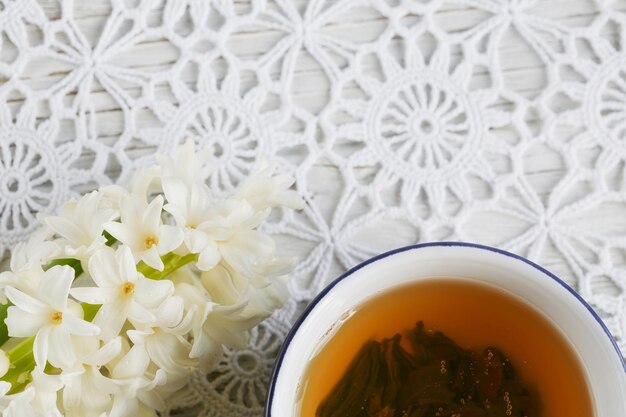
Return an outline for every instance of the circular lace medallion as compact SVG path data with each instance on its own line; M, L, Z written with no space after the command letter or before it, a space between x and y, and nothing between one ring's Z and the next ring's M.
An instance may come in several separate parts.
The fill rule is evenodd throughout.
M189 138L193 139L199 146L211 155L212 165L212 173L209 186L217 190L231 190L243 179L249 174L256 164L259 157L265 154L264 150L271 142L264 126L256 115L248 110L243 104L230 97L218 94L197 96L182 105L178 113L173 117L173 121L165 128L163 137L167 139L162 142L159 151L165 153L171 152L177 146Z
M588 122L593 127L595 132L600 132L602 141L608 139L613 145L623 146L626 138L626 55L618 54L610 59L607 63L600 68L587 87L587 93L584 100Z
M0 128L0 227L3 231L0 235L0 243L6 247L10 247L26 237L33 230L38 226L35 215L39 212L49 212L67 199L68 195L67 177L61 168L63 164L52 147L42 139L38 133L25 128L10 126Z
M448 178L467 166L471 158L475 157L479 141L479 112L464 92L431 71L425 70L418 73L409 71L388 83L377 96L373 98L369 111L364 118L368 121L368 133L366 137L388 162L386 164L403 177L408 179L417 178L428 181L435 181Z

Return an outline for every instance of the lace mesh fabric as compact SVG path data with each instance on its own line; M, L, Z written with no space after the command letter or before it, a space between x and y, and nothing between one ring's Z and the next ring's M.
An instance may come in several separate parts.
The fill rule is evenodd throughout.
M463 240L495 245L541 263L575 288L601 314L625 352L626 338L626 3L617 1L511 0L404 1L362 0L144 1L15 1L0 1L0 249L5 253L34 230L37 212L49 212L68 198L99 186L123 180L133 168L149 162L155 152L170 152L188 136L212 151L215 169L209 183L217 192L230 190L264 158L277 161L281 171L293 174L308 206L304 211L278 213L267 226L284 254L299 258L290 286L292 298L286 307L252 333L250 349L229 353L211 375L197 375L189 386L174 397L166 415L229 416L261 416L269 373L281 342L298 312L328 281L346 269L388 248L432 240Z

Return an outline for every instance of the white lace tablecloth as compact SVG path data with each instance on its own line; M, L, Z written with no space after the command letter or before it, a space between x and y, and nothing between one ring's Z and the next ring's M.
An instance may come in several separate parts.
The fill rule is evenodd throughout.
M281 170L292 173L308 205L304 211L277 215L267 229L276 236L282 253L299 259L290 287L292 299L284 309L254 333L250 349L229 353L214 374L196 376L191 385L174 398L166 415L213 416L260 416L274 356L297 313L331 278L368 257L393 247L433 240L461 240L489 244L524 255L550 269L575 288L598 310L626 353L626 1L595 0L433 0L288 0L70 1L0 0L0 249L4 253L36 227L35 213L50 211L72 196L119 180L158 152L169 152L188 136L212 150L217 168L211 180L214 189L231 190L263 157L278 161Z

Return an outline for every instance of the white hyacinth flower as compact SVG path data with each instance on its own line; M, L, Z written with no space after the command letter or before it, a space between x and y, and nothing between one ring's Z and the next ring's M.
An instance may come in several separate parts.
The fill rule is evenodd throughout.
M136 359L140 363L145 363L148 358L167 374L168 386L174 389L182 387L188 376L193 370L197 362L188 356L192 345L183 337L191 328L194 311L183 316L184 304L180 297L174 296L169 298L155 310L156 322L150 327L138 330L130 330L126 333L134 344L130 351L136 350ZM177 386L177 382L183 383Z
M114 367L111 373L116 382L120 388L120 392L114 398L112 407L108 417L132 417L148 415L156 415L155 411L162 411L165 407L165 402L161 395L157 393L155 388L162 386L167 382L166 372L158 368L153 377L148 376L146 369L137 358L136 351L130 352Z
M264 317L244 314L247 302L244 296L238 303L226 306L214 305L210 312L207 316L198 334L200 338L205 338L204 343L210 346L213 343L217 342L234 349L242 349L247 346L249 339L248 331L259 323Z
M249 338L248 331L258 323L261 318L267 317L267 314L249 314L246 310L249 300L245 294L241 294L236 300L221 305L215 302L212 297L200 283L193 283L183 282L176 285L177 294L183 298L187 309L195 309L191 329L193 336L193 343L190 357L199 359L202 367L216 364L222 353L222 344L234 348L242 348L246 346ZM230 292L229 288L223 291Z
M121 222L110 222L105 224L105 229L119 241L129 246L137 260L141 260L153 268L163 271L164 265L160 256L170 252L179 247L185 237L183 231L176 227L162 224L161 215L163 204L163 198L160 194L147 205L137 196L132 195L122 199L120 210L121 216Z
M111 185L67 203L54 215L40 218L44 228L28 242L17 246L11 259L11 272L0 274L0 302L4 295L12 302L5 321L10 336L18 338L32 337L35 370L28 370L30 379L18 379L19 394L7 395L12 385L0 380L0 417L155 417L166 408L164 399L187 383L194 371L211 372L223 356L224 347L241 348L247 346L250 330L283 304L287 295L285 283L290 264L276 257L274 240L258 230L275 206L302 208L303 202L292 188L294 179L285 175L274 175L275 166L264 163L226 199L214 199L206 183L211 171L209 152L197 152L193 140L189 140L172 156L157 156L158 165L136 170L125 187ZM77 258L85 272L74 281L74 270L68 266L53 266L59 258ZM11 364L0 348L0 379L12 365L18 366L7 375L18 373L23 377L21 361ZM85 322L83 308L68 295L84 304L85 311L95 312L93 323ZM107 244L104 231L110 233L116 240Z
M173 216L178 226L185 231L185 245L190 252L200 254L196 266L203 271L211 270L222 258L246 275L251 277L261 275L255 270L270 261L274 255L274 240L254 229L266 218L269 211L265 210L258 212L248 202L241 200L228 200L217 204L211 200L208 189L203 185L195 184L189 188L178 179L167 178L162 181L168 204L163 208Z
M88 270L97 287L78 287L71 290L72 296L85 303L102 305L94 318L94 323L101 328L100 338L107 341L118 335L127 318L136 325L141 324L152 325L157 319L151 311L159 305L174 293L173 283L169 280L155 280L147 279L137 271L133 254L128 246L122 245L116 251L107 247L103 248L94 254L89 261Z
M8 301L6 297L6 288L10 287L18 289L23 292L29 294L33 294L37 292L37 288L44 273L44 271L41 265L32 265L30 268L22 270L19 274L12 271L6 271L0 274L0 289L2 289L0 300L1 304L6 304Z
M25 242L18 243L11 251L10 270L17 274L21 274L26 273L34 268L38 269L52 260L58 257L61 251L58 242L50 239L54 233L49 227L41 227Z
M134 195L138 197L147 204L148 198L151 194L159 193L162 191L157 180L157 175L160 171L160 167L156 166L151 166L147 167L142 167L138 169L133 173L127 186L115 185L102 186L99 191L106 196L108 202L111 207L119 210L122 200L130 195Z
M209 152L205 149L196 153L194 140L189 139L179 149L173 157L162 155L156 155L162 178L176 178L182 181L188 187L197 182L203 182L210 176L211 170L209 163Z
M221 260L218 247L213 238L202 230L206 222L211 219L214 203L211 198L209 189L203 184L197 182L188 187L180 178L169 177L163 179L162 183L165 195L168 202L164 207L173 217L178 227L184 230L185 235L184 242L190 253L199 254L197 267L202 270L209 270Z
M273 175L275 169L275 165L262 161L260 167L248 176L235 193L234 198L248 201L256 210L263 210L267 208L282 206L296 209L300 209L304 207L304 202L298 193L294 190L288 189L294 184L295 179L288 175Z
M213 302L222 306L230 306L245 303L245 307L238 315L249 322L259 322L268 317L275 310L281 307L288 298L287 277L282 274L272 278L268 285L256 286L248 279L240 274L228 264L220 263L214 269L201 273L201 283Z
M213 219L204 223L199 229L205 232L215 240L220 254L223 260L234 268L240 273L249 278L256 277L263 278L256 272L259 267L274 259L275 249L275 244L272 238L255 229L264 221L269 213L269 209L258 212L247 202L235 200L227 200L220 205ZM261 285L268 285L268 281L263 279Z
M0 289L11 286L29 294L35 292L37 287L44 272L42 266L48 263L61 253L60 247L56 241L45 240L52 236L53 232L45 226L37 232L26 242L19 243L11 253L10 270L0 273ZM0 302L5 305L7 301L3 290L0 294Z
M0 381L0 413L4 412L4 411L10 403L11 397L12 396L6 394L11 390L11 384L8 382L4 381Z
M10 395L6 395L0 399L0 409L2 409L2 417L63 417L56 407L45 413L41 413L34 408L32 404L36 394L32 387L27 387L25 390L15 394Z
M198 359L199 363L199 369L203 372L208 372L218 364L223 355L223 348L222 343L212 337L204 331L204 325L214 306L208 294L203 288L188 282L176 283L176 294L180 296L184 301L185 305L188 310L194 310L193 320L191 324L191 330L193 337L193 342L189 357L193 359Z
M208 219L197 226L197 230L205 234L217 248L219 255L218 262L221 258L245 275L249 277L257 276L256 269L260 266L273 259L275 250L274 240L255 229L263 222L269 213L269 209L257 213L247 201L227 200L216 206L207 215ZM204 268L199 264L199 269L208 270L212 268Z
M65 410L65 417L99 417L111 409L113 402L113 396L119 394L119 388L117 382L101 374L101 368L109 363L120 354L122 348L121 337L116 337L100 347L100 341L96 338L81 338L76 340L76 349L79 353L79 358L73 371L61 374L61 378L65 385L63 392L63 406Z
M122 392L114 397L112 407L107 417L157 417L157 411L162 411L165 407L165 403L162 397L156 392L156 388L165 385L167 378L165 372L159 369L153 379L142 377L135 378L122 386Z
M41 368L37 367L31 372L32 382L28 385L34 390L35 395L31 402L32 407L38 412L44 415L53 416L60 416L62 415L57 408L57 403L58 391L65 387L60 375L54 375L46 374Z
M5 351L1 349L0 350L0 377L4 376L8 371L10 366L10 362L8 357Z
M73 365L76 359L73 351L71 339L71 335L90 336L99 334L100 330L96 325L83 320L83 311L80 305L68 299L70 288L74 278L74 270L67 266L55 266L44 273L38 286L35 294L30 295L12 287L8 287L4 290L7 296L14 305L8 308L6 323L10 337L24 337L35 336L33 352L37 366L44 368L47 360L54 366L63 369Z
M103 235L103 225L113 220L118 216L118 212L103 202L103 194L97 191L93 191L77 200L71 200L61 207L56 216L47 216L42 221L64 239L65 244L65 250L68 256L84 261L96 250L105 244L106 239Z

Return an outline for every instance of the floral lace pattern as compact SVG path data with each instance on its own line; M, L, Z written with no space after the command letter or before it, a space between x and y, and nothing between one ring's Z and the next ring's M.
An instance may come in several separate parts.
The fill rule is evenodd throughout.
M266 229L276 237L281 252L299 259L290 286L292 302L254 333L249 350L228 353L214 374L196 376L188 388L175 395L168 415L231 416L260 416L274 356L298 311L336 274L375 254L397 246L433 240L463 240L495 245L539 261L577 289L606 321L624 352L626 343L626 6L621 1L501 0L329 0L170 1L150 0L72 1L0 0L0 251L5 252L34 231L38 212L50 212L68 198L103 185L123 181L131 170L150 161L155 152L169 153L188 137L212 155L216 167L209 182L217 194L231 190L264 159L276 160L280 169L297 177L297 189L307 200L306 210L276 215Z

